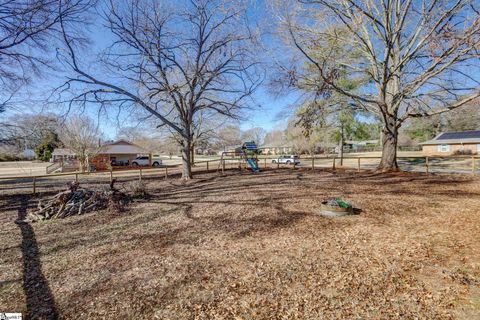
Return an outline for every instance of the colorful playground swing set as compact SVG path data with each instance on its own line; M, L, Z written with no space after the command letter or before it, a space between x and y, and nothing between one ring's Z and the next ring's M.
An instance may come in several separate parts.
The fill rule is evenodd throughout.
M242 144L241 150L237 151L228 151L222 152L221 159L219 166L225 164L225 155L231 155L235 156L240 155L241 159L245 161L251 169L253 173L261 172L258 166L258 154L261 153L255 142L251 141L252 142L246 142Z

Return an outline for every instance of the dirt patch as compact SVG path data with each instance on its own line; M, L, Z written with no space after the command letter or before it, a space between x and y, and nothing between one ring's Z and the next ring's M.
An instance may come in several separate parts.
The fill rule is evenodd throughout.
M251 174L228 173L224 178L214 174L198 175L194 180L186 183L176 180L147 180L150 199L133 203L130 211L122 214L99 213L32 225L31 229L37 250L29 253L37 256L34 271L41 275L42 292L50 297L47 304L38 301L36 291L25 285L25 273L33 272L24 265L23 244L26 236L14 222L22 206L17 196L0 196L2 232L0 236L0 305L8 310L41 316L49 308L63 318L105 318L182 319L188 318L211 319L315 319L474 318L480 316L479 292L480 268L480 215L480 180L452 175L439 177L410 174L339 173L280 170ZM362 209L362 214L332 219L315 214L323 199L339 197ZM28 205L36 203L31 198Z

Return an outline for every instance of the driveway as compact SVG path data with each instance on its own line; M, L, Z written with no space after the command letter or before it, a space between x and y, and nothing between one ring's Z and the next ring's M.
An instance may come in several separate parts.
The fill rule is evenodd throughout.
M8 162L0 162L0 177L19 176L25 176L46 175L46 167L51 164L47 162L20 161L10 161Z

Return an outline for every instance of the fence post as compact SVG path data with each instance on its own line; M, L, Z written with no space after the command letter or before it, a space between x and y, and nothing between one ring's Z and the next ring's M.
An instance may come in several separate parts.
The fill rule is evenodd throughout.
M165 167L165 180L169 179L168 178L168 167Z
M209 161L207 161L206 164L206 170L209 171Z
M264 168L267 168L267 158L264 158Z
M332 169L335 170L336 168L336 158L334 155L332 165Z
M142 181L142 169L140 166L139 171L139 181Z
M75 182L78 183L78 173L75 173Z
M429 157L427 157L429 156L425 157L426 163L425 161L426 165L426 173L429 174Z
M113 169L114 168L110 167L110 182L114 181L113 180Z
M33 177L33 194L36 194L36 177Z
M314 171L315 161L315 159L313 155L312 157L312 171Z
M279 160L278 162L278 158L276 162L277 162L277 169L279 169L280 165Z
M225 159L222 159L222 174L224 174L225 168Z
M360 172L361 168L361 159L359 156L358 161L358 172Z
M472 175L475 175L476 165L475 158L476 157L472 156Z

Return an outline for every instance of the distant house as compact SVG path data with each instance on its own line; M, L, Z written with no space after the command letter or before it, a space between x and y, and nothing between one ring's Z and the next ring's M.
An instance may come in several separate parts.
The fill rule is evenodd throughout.
M195 148L195 154L198 155L215 155L215 151L211 148L204 148L198 147L200 148Z
M109 142L104 144L93 158L94 159L89 159L89 164L94 166L98 170L107 170L112 164L126 166L130 165L137 156L147 155L151 158L150 153L141 147L125 140L117 140L119 141ZM57 163L61 163L65 166L69 165L73 171L77 170L79 165L78 161L76 161L76 156L75 152L67 148L55 148L52 154L52 162Z
M277 155L288 154L292 154L293 152L294 151L292 146L283 145L281 146L263 146L259 149L261 149L263 154L268 155Z
M77 159L75 152L68 148L55 148L52 153L52 157L49 161L54 163L47 167L47 173L64 172L71 172L79 170L80 164Z
M222 155L223 152L227 152L231 153L230 156L235 157L233 156L239 155L242 153L242 149L241 146L224 146L224 147L222 151L218 151L218 155Z
M425 155L450 155L460 153L476 154L480 153L480 130L475 131L453 132L440 133L434 139L421 143L424 156Z
M94 158L90 162L91 165L95 166L96 170L106 170L111 165L121 165L126 166L130 165L135 158L142 155L148 155L151 160L150 152L137 145L132 143L125 140L118 140L118 141L106 143L106 144L102 146L100 150Z
M76 159L76 154L71 149L65 148L55 148L52 154L51 162L57 163L58 162L65 162Z

